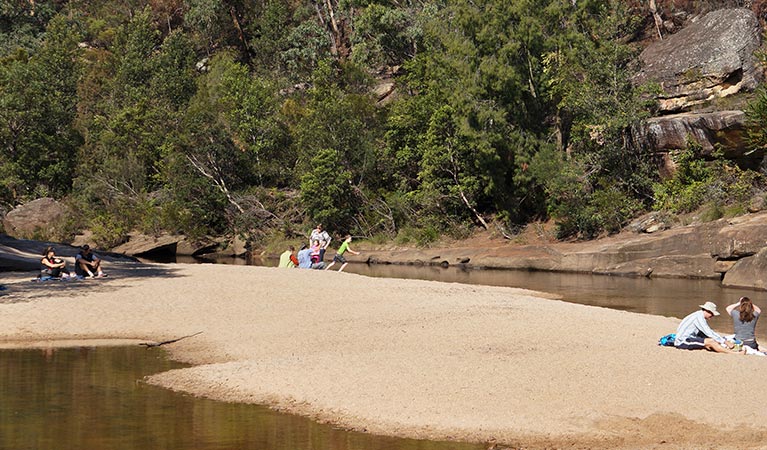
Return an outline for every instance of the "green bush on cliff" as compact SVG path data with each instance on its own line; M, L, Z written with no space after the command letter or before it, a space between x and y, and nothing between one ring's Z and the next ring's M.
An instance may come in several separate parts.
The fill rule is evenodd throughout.
M655 209L675 213L688 213L706 206L701 218L713 220L727 214L733 214L744 209L742 205L763 188L763 176L751 170L743 170L733 163L724 159L720 151L714 151L712 162L702 158L700 145L690 143L688 148L680 152L675 159L677 169L673 177L655 185Z

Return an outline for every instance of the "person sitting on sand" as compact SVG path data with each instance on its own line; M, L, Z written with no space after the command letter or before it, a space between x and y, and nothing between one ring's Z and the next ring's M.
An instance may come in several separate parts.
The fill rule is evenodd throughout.
M52 246L48 246L44 251L41 261L41 269L40 278L51 279L51 278L58 279L66 279L71 277L69 270L66 267L66 262L62 259L55 257L55 250Z
M280 255L278 267L281 268L293 268L297 266L298 262L295 255L294 256L295 251L295 247L291 245L287 250Z
M311 249L306 247L304 243L298 253L298 267L304 269L323 269L326 264L323 262L316 262L316 263L312 261Z
M75 272L78 277L86 278L103 277L107 275L102 271L101 264L101 259L92 252L88 244L82 246L80 251L77 254L75 258Z
M313 240L311 244L310 249L311 260L313 264L317 263L321 261L320 258L321 249L320 242L317 240Z
M733 321L734 333L734 338L742 341L744 345L750 347L755 350L759 350L759 346L755 338L755 327L761 312L760 308L752 303L749 297L741 297L739 301L726 307L726 311L731 317Z
M347 235L338 250L331 263L326 268L327 271L329 269L337 262L341 263L341 266L338 271L341 272L345 268L348 263L343 255L347 251L355 255L359 255L359 252L353 251L349 246L350 242L352 241L352 237L349 235Z
M690 314L683 319L677 329L674 344L676 348L688 350L706 349L712 351L722 353L745 353L732 350L734 344L712 330L707 322L711 317L721 315L717 310L717 305L709 301L699 306L701 309Z

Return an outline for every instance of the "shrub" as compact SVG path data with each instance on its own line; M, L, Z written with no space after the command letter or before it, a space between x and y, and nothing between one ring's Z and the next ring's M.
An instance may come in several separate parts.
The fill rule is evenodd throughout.
M700 146L691 144L676 157L677 171L673 177L654 186L655 200L654 209L676 213L687 213L705 207L700 216L701 220L714 220L746 209L745 205L763 186L764 181L762 175L754 171L741 169L733 163L724 159L720 151L714 152L712 161L706 161L700 154Z

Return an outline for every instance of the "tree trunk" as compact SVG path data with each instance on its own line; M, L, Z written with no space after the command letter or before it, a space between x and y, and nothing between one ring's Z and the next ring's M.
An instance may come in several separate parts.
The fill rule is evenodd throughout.
M657 10L657 6L655 0L649 0L649 7L651 12L653 16L656 27L657 32L659 36L660 40L664 39L663 38L661 30L662 23L662 19L660 15Z

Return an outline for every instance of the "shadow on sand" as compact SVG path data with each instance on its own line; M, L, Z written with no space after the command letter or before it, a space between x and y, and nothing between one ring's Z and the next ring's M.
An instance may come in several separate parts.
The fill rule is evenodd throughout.
M109 273L106 278L37 281L37 272L0 272L0 283L5 289L0 291L0 304L19 303L32 301L52 295L71 297L76 297L85 293L113 291L126 286L126 281L137 278L161 277L166 278L181 276L178 269L171 266L139 263L117 263L105 265L105 272Z

